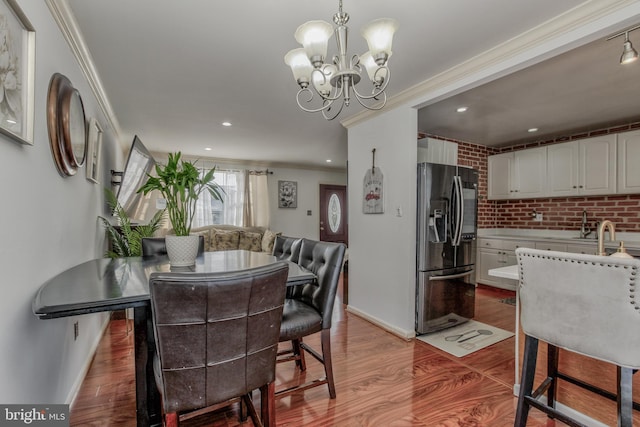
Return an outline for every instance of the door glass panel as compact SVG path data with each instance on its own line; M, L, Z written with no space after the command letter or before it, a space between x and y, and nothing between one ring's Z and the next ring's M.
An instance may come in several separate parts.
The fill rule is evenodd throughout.
M335 193L330 196L327 208L327 217L330 230L334 233L338 232L340 226L341 216L341 208L340 201L337 195Z

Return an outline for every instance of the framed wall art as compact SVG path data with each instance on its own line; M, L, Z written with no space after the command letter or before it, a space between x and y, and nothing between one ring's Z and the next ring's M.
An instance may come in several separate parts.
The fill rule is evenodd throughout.
M0 103L0 132L23 144L33 145L34 121L34 89L35 67L35 30L19 6L16 0L0 0L0 32L3 36L0 42L0 57L6 65L2 66L2 90L4 94Z
M102 137L102 129L96 119L92 118L89 121L87 133L87 148L86 171L86 178L91 181L97 184L99 183L100 169L100 160Z
M293 181L278 181L278 208L297 208L297 182Z

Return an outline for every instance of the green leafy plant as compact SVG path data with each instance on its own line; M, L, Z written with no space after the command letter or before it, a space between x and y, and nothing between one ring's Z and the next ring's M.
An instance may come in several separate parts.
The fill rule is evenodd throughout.
M196 204L199 197L206 189L215 200L222 200L223 189L214 181L214 168L203 174L196 168L193 162L186 161L181 159L181 152L169 153L167 164L163 165L157 164L155 170L157 176L148 175L148 181L137 191L146 194L154 190L159 191L166 201L166 206L169 216L169 220L176 236L189 236L196 209Z
M111 249L105 252L105 257L114 258L136 256L142 256L142 238L147 237L152 237L155 233L163 224L165 217L165 210L157 211L148 224L132 226L130 220L122 206L118 203L116 195L109 189L105 187L105 195L107 203L116 218L119 225L119 229L112 225L109 220L101 216L98 217L102 222L107 232L111 245Z

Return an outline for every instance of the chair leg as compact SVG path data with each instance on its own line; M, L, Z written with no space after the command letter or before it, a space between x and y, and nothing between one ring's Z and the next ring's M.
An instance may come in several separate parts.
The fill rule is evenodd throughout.
M633 369L617 366L617 400L618 422L618 427L631 427L633 423L633 417L632 413L633 405L632 383L633 379Z
M330 329L323 329L321 333L321 341L323 357L323 362L327 381L329 390L330 398L335 400L336 394L334 380L333 376L332 361L331 352L330 333Z
M272 382L265 385L260 388L261 396L261 415L264 426L271 427L276 427L275 416L275 382Z
M302 341L302 338L292 340L292 347L294 356L296 356L296 364L301 371L306 371L306 365L304 351L301 345Z
M178 414L175 412L171 412L173 413L169 413L165 414L165 423L166 427L177 427L178 425Z
M516 416L514 424L514 427L525 427L527 420L530 407L526 399L527 396L531 396L533 389L537 358L538 339L526 335L525 340L525 345L521 379Z
M551 407L555 408L555 397L557 393L558 378L558 373L559 351L557 347L547 343L547 376L551 379L551 383L548 388L547 393L547 405Z
M248 406L245 400L244 396L240 398L239 407L239 415L240 421L244 423L247 419L248 415Z
M246 405L246 407L251 418L255 427L264 427L263 420L258 415L252 400L251 393L241 396L241 407L243 401Z

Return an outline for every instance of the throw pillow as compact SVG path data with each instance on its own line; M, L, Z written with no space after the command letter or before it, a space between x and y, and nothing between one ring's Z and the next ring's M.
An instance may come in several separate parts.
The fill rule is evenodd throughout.
M241 230L239 236L239 240L238 249L260 252L262 249L262 234L255 232Z
M211 239L211 234L210 230L206 229L208 230L197 231L195 232L191 232L190 235L200 235L204 237L204 251L209 252L207 251L212 251L211 244L212 244Z
M271 230L267 229L264 233L262 239L262 251L271 254L273 251L273 247L276 236L283 234L280 232L275 232Z
M223 251L224 250L237 250L239 241L239 231L226 231L216 230L212 236L212 240L213 250Z

